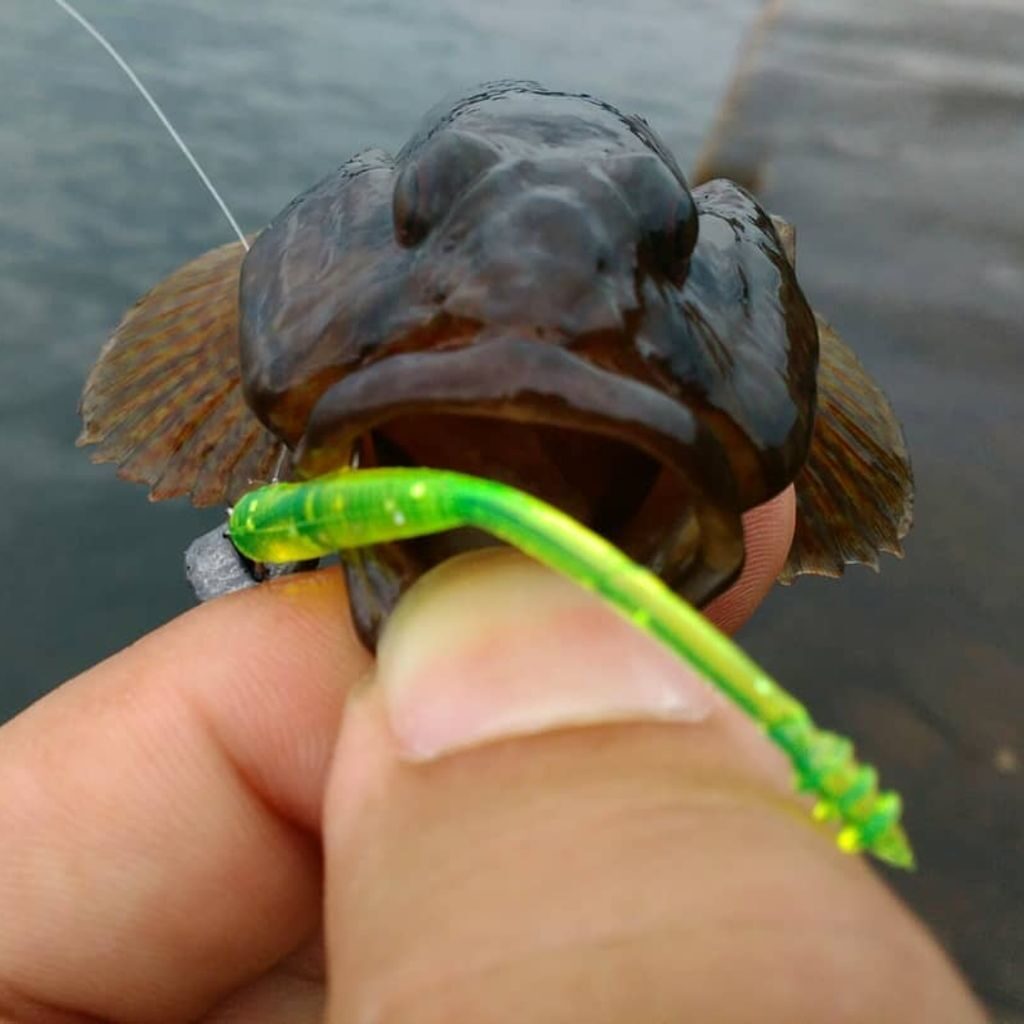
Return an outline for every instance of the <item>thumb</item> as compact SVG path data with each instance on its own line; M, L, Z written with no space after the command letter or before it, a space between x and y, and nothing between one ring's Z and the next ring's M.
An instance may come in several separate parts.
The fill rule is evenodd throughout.
M449 562L418 585L397 610L383 639L374 680L352 699L346 714L325 800L329 1021L335 1024L466 1022L478 1024L683 1020L787 1022L812 1019L975 1021L963 987L922 930L858 861L839 853L789 793L787 767L749 723L714 694L700 677L583 591L508 551ZM830 1013L839 998L845 1015Z

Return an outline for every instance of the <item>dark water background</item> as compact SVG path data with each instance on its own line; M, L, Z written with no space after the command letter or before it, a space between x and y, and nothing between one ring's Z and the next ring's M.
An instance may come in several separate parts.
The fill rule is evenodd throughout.
M906 426L918 476L917 524L902 562L886 558L881 575L853 569L843 582L807 580L773 594L742 638L827 723L850 733L904 795L923 870L900 885L1006 1021L1024 1020L1024 861L1022 561L1016 526L1024 490L1024 4L1011 0L790 0L745 112L730 129L738 171L756 170L768 201L798 222L800 277L813 302L834 320L888 392ZM45 0L0 0L0 543L6 579L0 587L0 719L192 603L180 569L185 544L219 518L175 503L148 505L143 487L125 483L75 449L77 393L100 344L128 304L176 266L231 236L212 203L127 82L92 41ZM523 2L271 0L80 0L128 56L197 152L246 229L259 228L291 198L361 147L400 147L428 105L450 91L495 77L535 77L551 85L592 91L651 120L686 167L693 166L760 0L527 0Z

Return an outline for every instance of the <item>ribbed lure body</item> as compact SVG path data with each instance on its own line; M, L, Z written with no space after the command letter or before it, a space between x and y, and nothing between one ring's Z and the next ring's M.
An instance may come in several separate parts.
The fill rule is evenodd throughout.
M678 598L654 575L633 562L610 543L555 508L507 485L457 473L419 469L341 470L304 483L270 485L245 495L231 513L230 534L238 549L252 560L274 563L314 558L339 550L425 535L466 526L482 529L600 595L635 624L681 655L756 721L792 761L799 789L817 794L816 817L841 821L838 844L850 853L864 849L894 866L912 868L914 856L899 822L901 806L897 794L879 791L874 770L855 761L851 742L816 727L805 708L693 608Z

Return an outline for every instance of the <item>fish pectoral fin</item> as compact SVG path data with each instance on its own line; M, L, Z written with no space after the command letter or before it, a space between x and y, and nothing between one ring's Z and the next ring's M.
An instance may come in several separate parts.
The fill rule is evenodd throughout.
M213 249L172 273L129 310L104 348L85 385L80 403L83 426L78 445L94 445L93 462L116 462L122 478L150 484L152 500L188 495L197 507L231 502L255 482L270 480L284 460L282 443L265 429L247 406L242 392L238 350L238 289L244 248L236 242Z
M795 538L779 582L787 583L800 574L840 576L846 564L864 563L877 570L879 551L902 556L901 541L912 525L913 477L903 433L885 396L832 327L816 313L820 339L817 415L808 459L795 480L797 510Z

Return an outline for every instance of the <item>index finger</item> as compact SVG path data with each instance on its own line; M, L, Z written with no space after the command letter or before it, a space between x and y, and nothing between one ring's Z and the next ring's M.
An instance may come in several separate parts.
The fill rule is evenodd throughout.
M343 587L337 573L320 573L235 594L191 611L56 691L0 730L0 935L0 1018L17 1019L41 1009L72 1011L104 1019L189 1020L290 951L317 925L320 907L319 814L323 783L348 687L366 671L370 660L345 624Z

